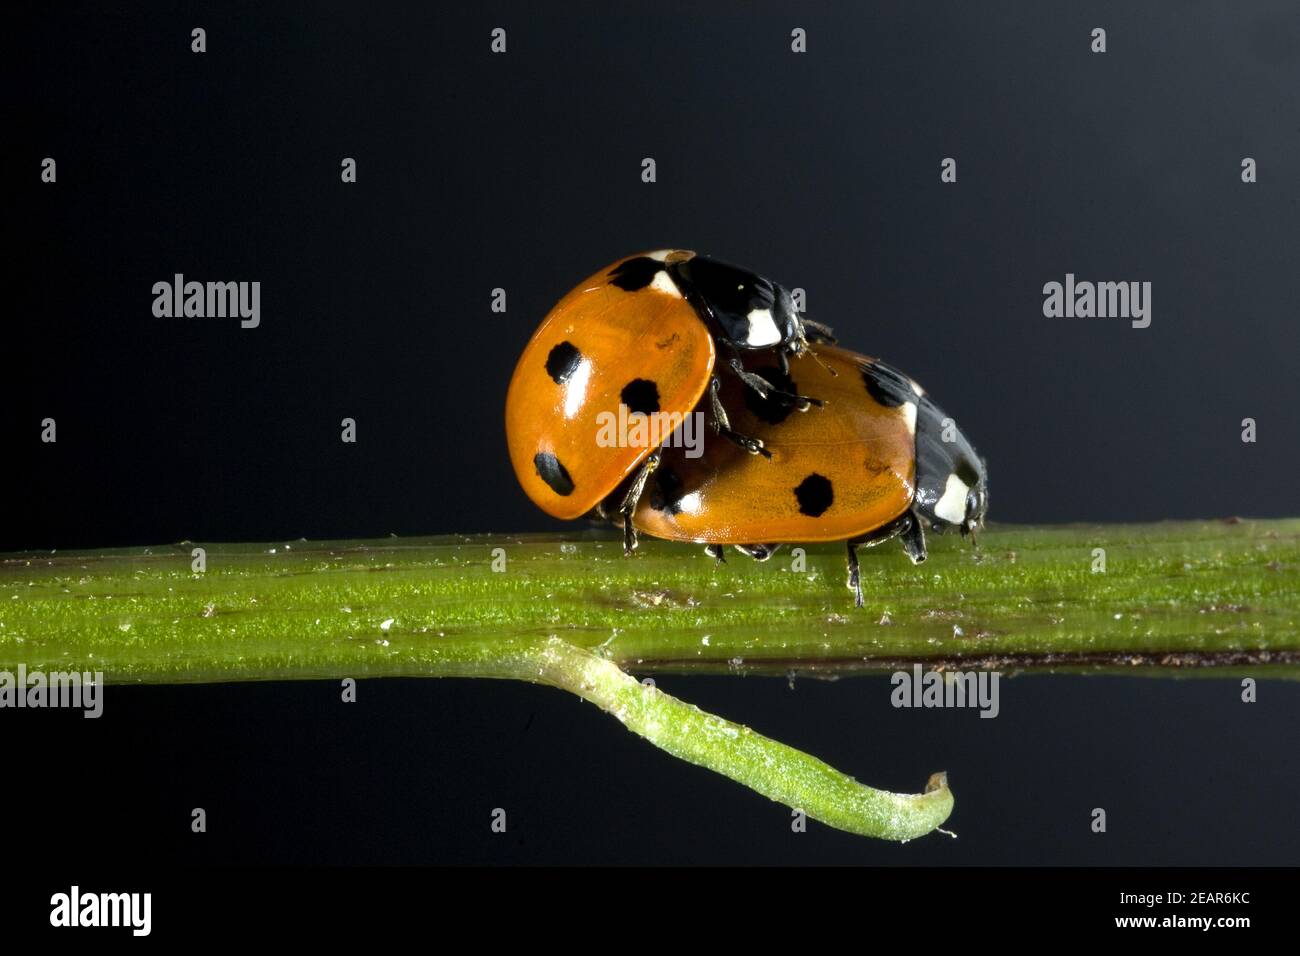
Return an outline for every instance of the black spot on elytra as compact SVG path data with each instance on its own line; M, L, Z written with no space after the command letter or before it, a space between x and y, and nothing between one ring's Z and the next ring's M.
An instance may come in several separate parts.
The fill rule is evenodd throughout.
M581 352L571 343L567 341L563 341L552 348L546 362L546 369L549 376L558 384L565 384L577 369L582 360Z
M624 386L620 395L621 400L632 413L654 414L660 410L659 395L656 384L652 381L643 379L634 379Z
M664 269L664 264L645 256L627 260L612 269L609 274L611 283L624 291L634 292L646 287L652 282L656 273Z
M655 510L673 516L681 511L680 502L685 493L682 480L671 468L661 465L654 474L649 495L650 506Z
M568 496L574 489L574 485L570 476L564 466L554 454L547 452L539 452L534 457L534 465L538 475L555 493L561 496Z
M802 514L812 517L817 517L824 513L831 505L833 501L833 490L831 482L825 477L816 473L812 473L804 479L794 491L799 504L799 509Z
M891 408L900 406L906 402L917 402L918 397L910 381L900 372L882 362L873 361L864 363L860 366L864 382L868 392L880 405Z
M783 422L795 409L795 405L790 399L777 395L762 396L754 389L747 387L743 390L745 404L750 412L761 421L773 425ZM798 394L797 387L792 378L774 365L757 370L756 374L763 378L776 390L790 394Z

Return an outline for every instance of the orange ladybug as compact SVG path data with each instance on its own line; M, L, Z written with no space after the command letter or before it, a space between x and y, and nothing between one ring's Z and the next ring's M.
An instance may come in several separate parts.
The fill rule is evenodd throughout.
M809 341L833 342L829 328L801 318L787 289L750 272L685 250L666 250L629 257L604 268L573 289L550 311L524 350L510 382L506 405L507 441L514 471L528 496L549 515L566 520L588 515L619 517L624 527L626 552L637 546L631 514L658 460L658 450L674 433L662 423L686 423L707 392L711 429L744 455L768 456L762 440L732 429L716 369L721 351L724 367L739 391L805 411L821 400L774 388L769 380L746 369L741 356L761 352L770 355L778 371L809 349ZM648 422L662 427L646 429L642 440L600 440L611 425Z
M731 409L734 426L764 442L771 461L757 461L727 442L710 442L698 458L679 448L666 449L631 519L638 531L664 539L705 543L709 553L721 561L723 545L732 545L757 560L767 560L782 542L846 541L850 585L857 607L864 605L856 549L898 536L914 564L926 560L925 527L941 532L952 526L972 535L982 525L988 502L986 467L964 435L914 381L883 362L839 348L819 346L790 360L788 375L775 366L756 371L777 388L767 398L728 382L720 398ZM816 393L825 405L805 415L792 414L793 407L781 394Z

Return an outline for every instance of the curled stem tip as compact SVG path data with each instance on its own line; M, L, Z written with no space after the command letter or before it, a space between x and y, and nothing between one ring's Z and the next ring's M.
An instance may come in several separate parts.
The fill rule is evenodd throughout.
M814 757L744 727L703 711L629 675L611 661L556 637L539 644L524 676L571 691L616 717L630 730L674 756L719 773L827 825L860 835L903 841L927 834L942 824L952 811L953 799L945 773L932 774L922 794L899 794L868 787Z

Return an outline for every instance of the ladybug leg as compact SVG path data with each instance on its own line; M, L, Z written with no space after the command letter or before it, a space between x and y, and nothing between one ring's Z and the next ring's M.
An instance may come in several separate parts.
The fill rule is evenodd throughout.
M649 456L630 486L621 504L618 513L623 517L624 537L624 554L629 557L638 546L637 533L632 521L632 516L649 478L659 465L660 454L656 451Z
M811 397L788 393L774 388L766 379L745 369L739 357L733 355L728 364L733 373L743 382L765 399L774 397L788 401L800 411L805 411L813 405L820 407L824 404L821 400Z
M710 544L705 546L705 553L709 556L715 559L717 564L725 564L725 546L716 544Z
M757 439L753 439L735 432L731 429L729 419L719 397L720 380L715 376L711 379L709 388L711 408L713 414L712 426L716 434L733 442L752 454L760 454L769 459L773 456L766 449L762 441Z
M856 608L864 607L864 600L860 578L860 570L857 552L858 543L853 541L846 542L847 550L848 578L848 587L854 594L854 603Z
M919 564L925 561L927 557L927 549L924 531L920 518L911 512L906 519L906 525L901 532L901 540L905 552L914 564Z
M970 536L972 547L978 549L977 531L982 527L982 515L980 518L970 517L961 527L960 531L963 537Z
M764 562L770 559L779 549L780 544L757 544L755 545L735 545L736 550L756 561L760 562Z
M857 552L858 547L873 547L896 537L901 537L905 552L914 563L921 563L927 556L924 533L921 522L912 512L908 512L889 524L866 535L846 542L848 552L849 588L854 592L856 608L864 606Z

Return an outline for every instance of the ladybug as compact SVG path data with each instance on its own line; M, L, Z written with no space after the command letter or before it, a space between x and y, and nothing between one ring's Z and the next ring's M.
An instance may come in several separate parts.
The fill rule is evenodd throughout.
M736 426L764 441L773 459L756 463L727 443L707 442L702 455L691 459L680 450L667 448L632 518L637 530L664 539L705 543L707 552L721 561L725 544L761 561L770 557L782 542L846 541L849 582L857 607L864 606L856 549L898 537L914 564L926 560L925 528L940 532L954 527L972 538L983 523L988 501L986 466L963 434L916 382L884 362L840 348L819 345L811 353L793 357L786 375L777 366L756 371L781 392L816 391L825 405L806 415L792 415L789 403L728 387L721 398L736 410Z
M596 442L600 416L626 408L629 414L690 414L707 392L713 430L742 454L771 457L762 440L733 430L720 392L719 359L739 391L801 411L820 404L820 399L776 389L769 379L744 367L743 354L770 353L778 371L789 369L789 360L806 354L811 342L833 342L830 329L800 317L788 290L749 271L683 250L664 250L624 258L599 271L568 293L548 314L524 350L513 375L505 404L507 440L514 470L527 495L548 514L566 520L588 515L622 519L627 553L637 546L631 514L659 458L657 445L606 446Z

